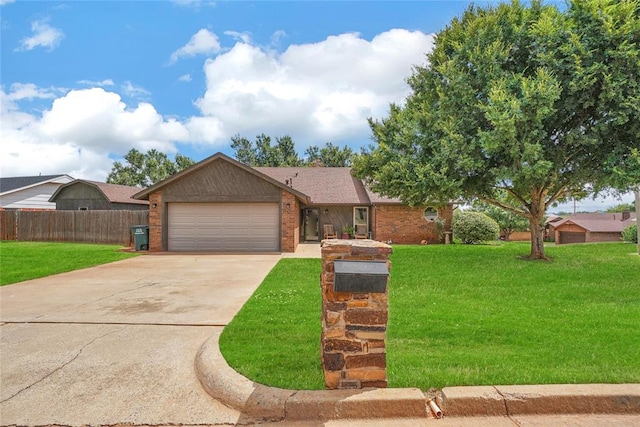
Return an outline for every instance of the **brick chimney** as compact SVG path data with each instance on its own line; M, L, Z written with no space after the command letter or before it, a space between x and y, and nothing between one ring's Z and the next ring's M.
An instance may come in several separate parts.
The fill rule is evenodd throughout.
M630 217L630 211L623 211L622 214L622 220L620 221L625 221L629 219Z

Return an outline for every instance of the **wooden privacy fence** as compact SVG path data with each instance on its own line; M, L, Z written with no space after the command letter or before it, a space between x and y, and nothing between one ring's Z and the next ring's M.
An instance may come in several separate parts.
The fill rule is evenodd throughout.
M132 244L131 227L135 225L148 225L148 211L129 211L123 210L101 211L69 211L44 210L40 211L0 211L0 237L3 240L80 242L118 244L126 246Z

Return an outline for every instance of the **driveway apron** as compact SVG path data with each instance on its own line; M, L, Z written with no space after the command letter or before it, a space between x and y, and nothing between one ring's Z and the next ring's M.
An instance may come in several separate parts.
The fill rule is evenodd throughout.
M189 424L235 424L241 414L212 399L201 387L195 375L193 366L196 353L206 339L221 332L277 262L281 255L143 255L142 256L96 267L0 287L0 425L38 425Z

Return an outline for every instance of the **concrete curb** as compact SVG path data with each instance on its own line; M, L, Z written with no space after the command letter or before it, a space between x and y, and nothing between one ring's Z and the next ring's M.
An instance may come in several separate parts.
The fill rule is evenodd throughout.
M229 367L219 349L218 338L216 334L205 342L196 356L195 365L196 374L203 387L212 397L226 405L256 420L269 421L291 421L378 418L425 418L429 416L426 405L426 399L422 391L416 388L396 389L382 389L299 391L274 388L252 382Z
M442 404L445 415L456 417L475 416L483 415L490 416L498 416L558 414L640 414L640 384L580 384L578 385L539 385L505 386L449 387L442 389Z
M427 407L429 398L417 388L387 389L300 391L281 389L254 383L229 367L219 349L217 334L205 342L198 353L195 362L196 375L204 388L215 399L255 420L270 421L324 421L342 419L434 418ZM640 384L588 384L584 385L543 385L448 387L432 396L447 417L508 416L523 415L608 414L640 414Z

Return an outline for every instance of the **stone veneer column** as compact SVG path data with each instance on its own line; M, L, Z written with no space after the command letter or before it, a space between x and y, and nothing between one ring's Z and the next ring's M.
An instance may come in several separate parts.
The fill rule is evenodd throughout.
M368 293L334 292L334 260L354 260L385 261L390 268L389 256L392 252L391 246L371 240L324 240L321 247L322 257L322 267L321 282L323 303L322 308L322 359L326 389L357 389L367 387L387 387L385 340L388 316L388 286L384 293Z
M162 195L162 191L157 191L150 194L149 199L149 252L157 252L162 251L162 214L163 210Z

